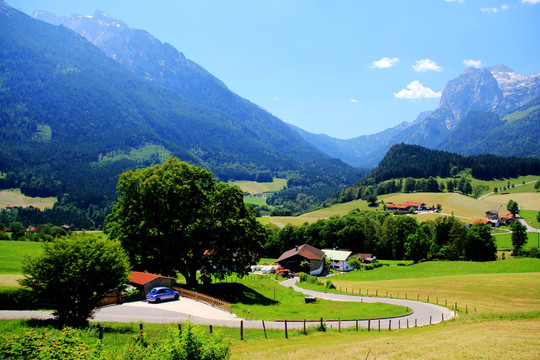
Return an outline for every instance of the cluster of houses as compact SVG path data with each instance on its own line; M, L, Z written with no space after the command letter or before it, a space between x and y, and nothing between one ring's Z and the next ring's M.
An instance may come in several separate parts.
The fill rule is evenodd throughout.
M248 192L245 192L243 193L244 197L253 197L260 198L266 200L267 198L268 197L260 193L252 194Z
M431 207L427 207L425 203L419 202L404 202L401 204L395 204L389 201L386 205L386 209L396 215L400 215L407 214L414 212L435 211L437 210L437 208Z
M279 267L287 269L294 273L302 271L301 263L308 261L310 265L309 275L320 275L326 270L325 263L325 257L330 260L329 268L342 272L350 271L355 269L347 262L354 257L358 257L362 262L369 263L376 259L370 254L356 254L351 251L347 250L326 249L320 250L308 244L304 244L287 251L282 254L276 261Z
M497 228L501 226L508 226L512 224L512 222L516 220L515 216L511 214L499 214L499 212L495 210L490 210L485 213L487 219L479 219L473 222L476 223L483 223L492 227L493 228Z
M4 211L8 212L13 210L17 210L19 208L26 208L26 206L7 206L3 208L0 208L0 211Z

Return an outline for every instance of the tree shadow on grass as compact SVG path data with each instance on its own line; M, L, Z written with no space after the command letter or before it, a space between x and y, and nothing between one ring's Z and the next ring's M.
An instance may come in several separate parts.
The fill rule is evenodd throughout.
M248 287L242 284L236 283L216 283L214 284L210 284L205 286L200 289L203 293L228 302L232 304L244 304L249 305L253 304L264 305L273 305L279 303Z
M52 328L60 330L69 326L62 323L55 319L29 319L24 321L29 328ZM135 325L131 324L115 324L114 326L106 325L102 325L104 333L129 334L135 334L139 333L139 329ZM97 333L98 331L99 324L95 323L88 323L83 329L87 331L93 331Z

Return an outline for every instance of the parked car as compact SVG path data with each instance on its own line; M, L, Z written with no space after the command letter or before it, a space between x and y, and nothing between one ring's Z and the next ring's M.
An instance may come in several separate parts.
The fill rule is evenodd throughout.
M147 294L146 299L149 302L153 302L158 303L162 301L169 300L178 300L180 296L178 292L167 287L155 287Z

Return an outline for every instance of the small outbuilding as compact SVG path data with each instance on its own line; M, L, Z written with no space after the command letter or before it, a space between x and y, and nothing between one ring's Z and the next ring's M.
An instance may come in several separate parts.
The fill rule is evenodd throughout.
M166 277L150 273L142 272L132 272L130 275L130 284L134 286L143 292L144 298L148 292L153 288L162 286L167 287L173 287L173 279L169 277Z
M280 266L293 272L300 272L301 270L300 264L304 261L309 261L310 265L310 275L320 275L324 268L324 252L314 247L307 244L304 244L288 251L284 252L276 261Z

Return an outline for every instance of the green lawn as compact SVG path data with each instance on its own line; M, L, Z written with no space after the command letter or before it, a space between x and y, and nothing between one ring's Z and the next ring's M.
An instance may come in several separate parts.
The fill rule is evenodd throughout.
M318 300L314 303L305 304L304 295L293 290L282 286L271 276L252 276L240 279L236 278L230 278L223 282L219 282L200 289L203 293L220 298L231 303L233 312L243 318L273 320L298 320L307 319L316 320L321 318L328 319L350 319L384 317L396 316L406 313L406 308L384 304L372 304L337 302Z
M272 208L272 206L267 205L266 200L266 199L259 198L257 197L253 197L249 196L249 197L246 196L242 199L244 199L244 203L249 204L251 204L261 206L267 206L270 208Z
M519 215L521 217L529 224L534 228L539 229L540 229L540 224L537 219L537 214L538 216L539 211L535 210L520 210Z
M494 236L494 238L498 249L509 249L513 248L511 238L511 234L502 234ZM539 241L540 233L534 233L530 232L532 233L527 233L528 237L528 241L524 247L525 249L529 249L533 247L538 247Z
M485 274L518 273L540 272L540 259L534 259L526 258L503 261L483 262L453 261L433 261L420 263L413 266L401 266L395 267L385 266L369 271L355 271L347 273L343 275L332 277L333 282L340 280L353 281L372 281L381 280L400 279L423 278L428 277Z
M42 249L43 244L38 242L14 241L0 241L0 275L5 274L22 274L21 266L22 264L22 259L26 256L32 256L41 255L43 248Z

